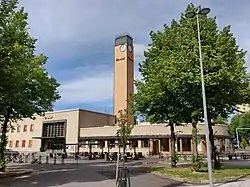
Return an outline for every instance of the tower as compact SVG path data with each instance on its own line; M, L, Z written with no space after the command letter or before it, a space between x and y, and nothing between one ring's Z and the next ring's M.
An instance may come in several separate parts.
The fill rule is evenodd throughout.
M128 112L128 122L133 125L134 123L134 116L131 109L130 105L131 97L134 93L134 52L133 39L130 35L126 34L127 35L122 35L118 37L116 37L115 42L114 66L114 116L115 114L118 118L118 114L119 110L124 110L125 108Z

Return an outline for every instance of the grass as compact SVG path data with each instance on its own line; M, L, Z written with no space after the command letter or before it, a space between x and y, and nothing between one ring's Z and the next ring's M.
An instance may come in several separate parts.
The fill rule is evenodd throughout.
M203 170L203 172L192 172L190 168L168 168L158 167L156 168L151 168L151 171L156 172L160 172L158 173L164 174L168 176L177 177L183 179L188 179L196 181L207 180L208 180L208 174L206 170ZM222 179L230 179L248 175L250 175L250 169L223 169L219 170L214 170L213 172L213 176L215 180Z

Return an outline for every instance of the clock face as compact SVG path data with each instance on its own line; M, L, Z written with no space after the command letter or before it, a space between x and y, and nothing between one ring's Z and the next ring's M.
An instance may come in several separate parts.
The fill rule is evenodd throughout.
M126 50L127 46L124 44L120 46L120 51L123 52Z
M129 52L132 52L133 49L131 45L129 45L128 48Z

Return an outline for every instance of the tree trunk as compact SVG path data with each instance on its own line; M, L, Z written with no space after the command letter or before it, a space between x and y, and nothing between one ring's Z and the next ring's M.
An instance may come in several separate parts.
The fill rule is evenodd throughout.
M176 167L177 160L176 160L175 145L175 137L176 139L174 129L174 125L173 123L169 123L171 135L171 167Z
M122 158L123 164L122 163L123 167L124 169L125 167L125 163L126 155L125 157L126 149L126 143L124 143L123 148L123 160Z
M5 171L6 167L5 156L5 150L7 143L7 137L6 133L7 133L8 124L10 117L10 111L7 111L6 117L5 115L4 117L4 121L2 125L2 132L0 146L0 171Z
M220 169L220 164L218 159L217 161L217 152L214 142L214 137L212 125L211 118L208 112L208 119L209 133L209 137L211 148L211 157L213 161L214 170L215 169Z
M192 122L192 142L193 152L193 156L197 157L198 155L197 145L198 143L197 137L198 135L197 126L197 122Z

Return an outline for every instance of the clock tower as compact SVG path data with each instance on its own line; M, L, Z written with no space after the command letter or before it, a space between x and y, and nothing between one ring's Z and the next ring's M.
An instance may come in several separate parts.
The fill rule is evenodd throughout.
M128 112L128 120L129 124L134 125L134 116L132 113L131 106L130 108L131 97L134 93L134 52L133 39L130 35L126 34L127 35L122 35L118 37L116 37L115 42L114 66L114 115L119 118L119 110L127 110Z

